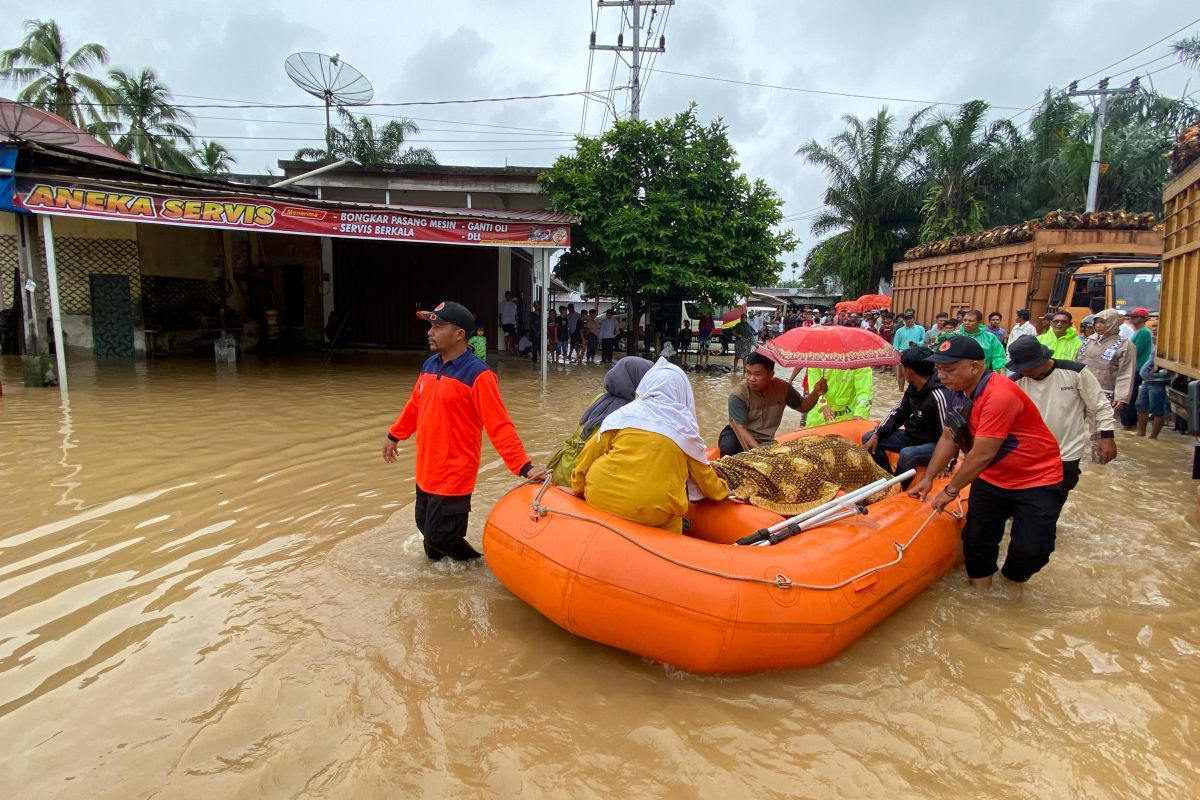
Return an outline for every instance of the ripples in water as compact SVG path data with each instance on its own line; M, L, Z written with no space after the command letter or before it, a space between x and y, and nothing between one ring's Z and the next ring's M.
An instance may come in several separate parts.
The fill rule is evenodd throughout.
M7 394L0 401L0 620L0 791L10 797L297 796L647 796L1185 797L1195 793L1198 654L1197 530L1191 520L1188 442L1169 433L1158 443L1120 436L1121 459L1103 468L1089 466L1063 517L1054 560L1023 590L970 591L956 573L940 581L830 664L807 671L733 677L698 677L583 641L561 631L501 588L483 564L428 563L412 522L411 449L390 468L378 456L384 433L412 387L416 356L345 356L334 363L247 361L228 371L190 360L114 365L73 359L70 402L19 387L19 361L0 359ZM544 390L529 364L504 360L498 365L504 397L532 456L544 461L599 389L600 368L555 368ZM477 542L487 509L516 482L486 444L470 535ZM694 375L702 428L712 439L723 424L730 375ZM883 376L873 411L880 417L898 396Z

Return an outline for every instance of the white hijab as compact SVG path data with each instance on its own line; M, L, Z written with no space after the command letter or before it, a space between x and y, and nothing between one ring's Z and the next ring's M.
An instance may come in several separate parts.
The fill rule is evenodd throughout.
M706 454L707 447L699 432L693 391L687 376L681 369L661 357L639 382L634 400L606 417L597 434L616 429L631 428L660 434L670 439L689 457L705 464L709 463Z

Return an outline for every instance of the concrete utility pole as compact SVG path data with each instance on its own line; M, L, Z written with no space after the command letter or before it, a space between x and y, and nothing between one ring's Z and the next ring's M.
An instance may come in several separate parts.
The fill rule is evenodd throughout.
M606 50L631 53L630 78L631 95L630 112L630 119L640 119L641 86L640 81L641 53L665 53L665 36L661 35L657 46L642 46L640 42L641 21L640 14L642 7L673 6L676 0L598 0L598 7L632 7L632 46L624 46L623 35L618 35L617 45L597 45L595 31L591 32L590 50Z
M1094 140L1093 156L1091 164L1085 211L1092 212L1096 210L1096 206L1101 159L1102 140L1107 108L1108 95L1128 94L1138 90L1139 78L1135 77L1129 86L1112 89L1108 89L1108 78L1102 79L1095 90L1077 90L1077 81L1072 81L1068 88L1068 95L1072 97L1079 96L1099 96L1099 101Z

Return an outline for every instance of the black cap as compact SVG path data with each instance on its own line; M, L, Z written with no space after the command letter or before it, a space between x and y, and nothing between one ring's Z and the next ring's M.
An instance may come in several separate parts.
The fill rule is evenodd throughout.
M415 312L418 318L431 322L442 322L454 325L468 332L475 330L475 317L465 306L451 301L444 301L436 306L432 311L421 311Z
M1020 372L1036 368L1054 356L1053 351L1044 345L1032 336L1022 336L1012 343L1009 348L1009 361L1006 366L1012 372Z
M980 344L968 336L956 335L948 338L938 345L936 351L926 359L940 365L962 360L977 360L981 361L985 359L985 354Z
M902 366L913 368L920 362L928 360L932 354L930 350L924 347L910 347L903 349L900 353L900 362Z
M907 309L900 315L904 318L910 319L915 318L915 311L912 309Z

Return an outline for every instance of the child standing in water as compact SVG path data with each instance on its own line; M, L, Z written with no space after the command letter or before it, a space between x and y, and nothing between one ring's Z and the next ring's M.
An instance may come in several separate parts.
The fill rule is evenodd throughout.
M478 326L475 330L475 334L467 339L467 343L477 357L486 361L487 351L487 344L484 327Z

